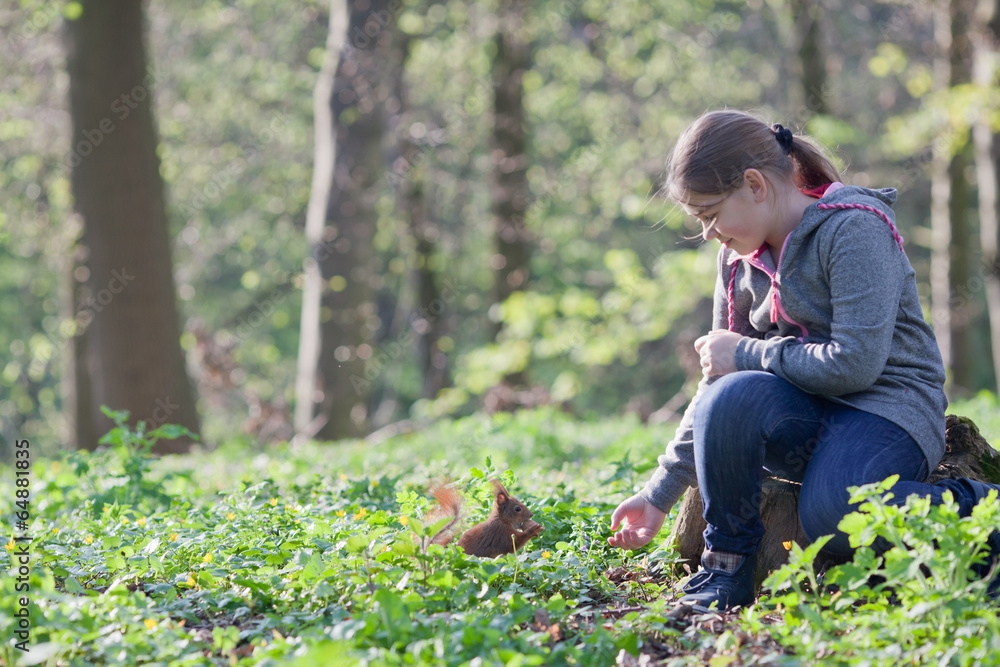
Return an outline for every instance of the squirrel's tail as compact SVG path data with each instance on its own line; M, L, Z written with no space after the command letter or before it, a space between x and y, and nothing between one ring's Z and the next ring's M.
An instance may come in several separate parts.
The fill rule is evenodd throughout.
M459 522L462 504L462 497L453 488L441 485L430 488L430 493L438 502L439 506L430 514L434 521L446 516L451 518L430 540L430 544L446 545L453 538L452 529Z

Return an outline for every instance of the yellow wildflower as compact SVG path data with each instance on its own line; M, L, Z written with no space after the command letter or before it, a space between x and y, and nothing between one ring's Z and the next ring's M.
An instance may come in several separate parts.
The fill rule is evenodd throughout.
M790 541L784 541L782 544L785 549L787 550L791 550L792 546L792 542Z
M277 506L278 500L277 502L277 498L273 498L270 500L270 504L273 506Z
M169 541L173 542L177 540L178 538L178 533L174 532L172 532L169 537Z
M339 477L341 481L347 481L347 477L346 474L342 473L341 473Z
M6 544L4 548L8 551L12 551L15 547L16 545L12 537L8 544Z
M345 510L338 510L334 513L339 517L344 517L346 514Z
M84 538L84 542L89 545L93 543L94 541L93 537L89 535Z
M232 512L228 512L226 515L226 519L232 521L234 518L235 520L235 514Z
M141 517L137 520L137 524L141 526L145 526L146 522L146 518L145 517Z
M148 628L146 629L152 630L157 627L157 623L158 622L153 619L144 619L144 625Z
M402 516L399 518L399 522L404 526L408 525L408 516Z
M543 551L542 556L547 559L551 558L551 552L546 550L547 551Z
M377 480L373 480L371 483L372 487L376 487L379 485L379 481Z
M186 583L187 585L192 587L196 586L196 582L192 575L189 574L189 577Z
M130 522L128 518L123 517L122 520L122 524L124 525L128 525Z
M354 520L358 520L363 518L365 517L367 512L365 508L361 508L353 517Z
M211 562L213 556L212 553L206 553L203 558L202 560L205 564Z
M54 534L59 532L59 527L54 527L52 530L52 531Z

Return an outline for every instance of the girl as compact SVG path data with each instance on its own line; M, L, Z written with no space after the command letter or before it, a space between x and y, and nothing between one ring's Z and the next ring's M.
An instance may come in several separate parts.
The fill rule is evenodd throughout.
M704 239L720 241L712 331L695 342L705 376L651 480L640 493L623 501L613 513L611 545L632 550L650 542L662 526L667 512L689 486L699 486L707 524L701 570L687 583L681 603L722 610L752 602L757 549L763 532L759 509L762 468L801 484L799 507L801 525L810 539L833 533L826 550L849 555L849 541L836 525L851 509L846 488L900 475L893 492L898 503L914 492L940 503L945 490L951 490L964 516L993 487L969 480L948 480L935 485L921 483L944 453L945 371L931 327L923 320L914 274L893 221L894 189L875 190L843 185L836 168L810 139L741 112L726 110L704 114L682 134L668 163L667 194L702 223Z

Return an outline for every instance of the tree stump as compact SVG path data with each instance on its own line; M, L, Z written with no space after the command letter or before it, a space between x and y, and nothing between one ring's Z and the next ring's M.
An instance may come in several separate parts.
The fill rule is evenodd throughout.
M788 549L783 545L793 541L804 547L809 544L798 518L798 500L800 484L766 476L763 481L760 511L765 530L760 549L756 576L758 584L787 561ZM974 422L966 417L947 415L946 420L946 451L941 461L925 481L931 483L946 479L968 478L989 483L1000 483L1000 459L996 450L983 438ZM703 532L706 526L700 494L696 488L689 488L684 497L669 539L681 557L680 568L697 571L704 547ZM838 562L833 556L826 556L830 564Z

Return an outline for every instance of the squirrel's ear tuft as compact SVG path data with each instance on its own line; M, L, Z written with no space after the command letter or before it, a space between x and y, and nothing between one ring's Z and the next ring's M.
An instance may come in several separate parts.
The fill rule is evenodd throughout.
M490 480L490 482L493 488L493 492L496 497L502 494L509 497L509 493L499 479L494 478Z

